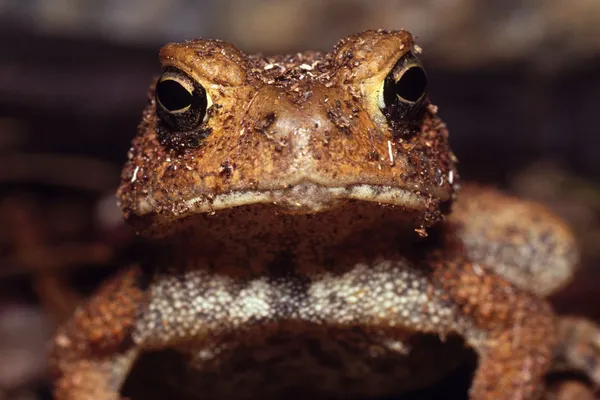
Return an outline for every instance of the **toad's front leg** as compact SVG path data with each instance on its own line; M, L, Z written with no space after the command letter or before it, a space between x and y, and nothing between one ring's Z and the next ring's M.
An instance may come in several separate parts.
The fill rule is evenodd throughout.
M443 288L448 297L473 324L458 328L466 341L475 348L479 356L479 362L470 391L470 399L534 399L540 396L544 387L544 376L550 367L557 337L555 316L546 302L538 297L518 288L500 276L487 272L485 266L457 257L449 259L445 256L443 261L433 262L432 281Z
M369 266L357 266L346 274L324 276L313 282L309 291L310 307L320 310L320 318L331 324L343 323L380 327L392 332L396 329L439 334L442 338L450 333L459 334L479 354L479 364L470 392L470 398L474 400L495 399L533 399L539 396L543 387L543 377L550 365L556 336L555 318L548 304L481 266L462 258L441 253L425 268L416 268L405 260L372 262Z
M576 271L579 255L574 235L565 223L545 209L542 205L508 196L493 189L467 185L463 189L460 197L453 207L453 212L446 221L444 240L446 251L458 251L474 263L479 263L527 292L534 293L539 297L545 297L566 285ZM554 360L552 370L574 370L584 373L596 386L600 387L600 326L584 318L560 317L557 346L554 350Z
M141 280L142 274L136 267L117 276L103 286L89 302L77 310L69 322L57 330L49 357L52 371L55 376L55 400L116 400L120 398L119 391L137 355L137 349L130 340L138 309L145 296Z

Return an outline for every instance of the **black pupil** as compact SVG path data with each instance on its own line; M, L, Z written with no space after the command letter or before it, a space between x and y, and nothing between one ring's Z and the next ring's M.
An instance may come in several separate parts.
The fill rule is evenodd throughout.
M423 69L417 66L413 66L406 70L400 78L395 84L395 88L396 94L407 101L414 102L420 99L426 91L427 83L427 78Z
M158 83L156 91L157 97L164 108L170 111L176 111L188 107L192 102L192 95L179 83L173 80L165 80Z

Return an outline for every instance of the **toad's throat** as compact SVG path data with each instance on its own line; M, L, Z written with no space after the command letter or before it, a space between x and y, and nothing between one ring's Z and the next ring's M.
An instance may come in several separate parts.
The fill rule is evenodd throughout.
M401 249L413 251L420 238L414 230L415 225L423 223L421 212L412 212L396 207L383 207L378 203L358 201L346 203L319 213L277 213L270 204L253 204L225 209L213 214L201 213L182 219L170 226L174 229L159 241L172 251L168 263L178 257L176 264L202 269L207 268L227 274L232 271L234 276L244 272L264 276L265 270L288 271L301 268L300 275L308 270L346 269L360 262L370 263L373 259L382 257L389 259L397 257ZM165 233L164 226L160 233Z

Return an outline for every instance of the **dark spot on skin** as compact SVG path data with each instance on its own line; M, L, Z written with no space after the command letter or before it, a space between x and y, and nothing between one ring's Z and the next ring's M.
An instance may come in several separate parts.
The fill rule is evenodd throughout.
M216 50L216 48L212 47L207 47L209 48L204 48L200 50L195 50L194 52L197 57L202 58L208 58L214 55Z
M378 161L380 158L380 154L376 151L372 151L367 154L367 160L370 161Z
M342 132L346 135L349 136L351 133L350 127L351 125L350 119L345 115L343 111L341 101L337 100L334 107L330 107L327 111L327 116L331 123L335 126Z
M270 112L263 117L265 118L260 119L255 123L254 128L255 130L259 131L264 134L268 128L272 126L276 119L276 116L274 112Z
M347 50L345 50L341 55L341 63L346 65L354 58L353 51L349 49Z
M207 118L214 118L215 116L222 107L222 105L218 104L214 104L206 111L207 115ZM227 118L231 116L226 116L226 118Z
M206 129L202 129L195 135L190 135L187 137L187 141L185 144L187 148L198 148L201 144L202 140L210 135L212 131L212 128L204 128Z
M345 100L345 104L348 109L351 110L352 114L355 116L359 114L360 110L355 103L354 103L349 100Z
M232 165L228 159L220 164L219 170L219 174L222 178L226 179L230 178L232 174L234 169L234 165Z
M328 302L332 304L342 303L344 306L346 302L344 298L340 298L336 293L332 293L327 296L327 298Z

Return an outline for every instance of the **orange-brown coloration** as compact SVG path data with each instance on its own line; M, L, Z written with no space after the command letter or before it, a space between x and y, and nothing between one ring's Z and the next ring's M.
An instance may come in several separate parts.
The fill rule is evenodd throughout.
M56 340L60 345L54 349L57 353L55 357L62 358L61 351L70 352L74 347L80 352L92 355L111 354L120 349L129 336L136 317L139 306L144 299L144 293L139 286L140 272L136 267L122 273L115 279L102 286L97 293L88 303L85 308L79 309L69 324L62 327L57 333Z
M437 116L435 107L427 107L422 120L411 134L395 136L378 106L382 82L398 59L414 48L412 38L407 32L389 33L375 31L345 39L333 54L309 53L293 57L249 58L230 45L222 42L201 40L166 46L161 52L162 68L175 66L189 74L204 86L213 103L207 120L197 130L212 132L195 148L162 145L158 133L161 122L155 116L154 98L146 110L123 174L120 196L125 215L134 219L140 228L155 227L152 233L160 234L172 220L202 212L210 212L244 204L277 203L282 211L311 213L328 208L352 198L398 205L421 211L424 216L418 223L428 226L441 219L436 203L450 201L454 188L454 157L450 151L446 127ZM350 193L358 185L385 192L394 189L387 197L372 193ZM295 189L304 186L314 188L312 196L297 195Z
M118 374L120 365L118 354L125 352L140 304L144 301L145 294L140 287L140 271L135 267L120 274L113 280L102 286L96 294L83 308L79 308L68 323L58 329L49 359L54 371L60 371L56 384L56 397L62 399L82 400L105 399L112 386L106 381L114 374ZM105 357L111 361L102 362Z
M454 204L451 216L447 219L448 231L447 239L450 243L459 241L471 259L486 264L496 272L523 288L531 289L539 295L545 296L558 290L568 282L574 265L578 264L578 251L573 235L563 221L550 213L547 209L536 203L499 195L497 191L470 185L464 188L458 201ZM536 287L530 287L534 281Z
M581 324L566 322L572 329L557 330L557 319L543 297L569 280L578 256L570 230L540 206L510 198L490 189L466 186L454 204L458 178L446 128L424 93L417 101L389 104L387 79L406 58L419 52L408 32L369 31L343 39L330 54L309 52L286 56L247 56L228 42L200 40L165 46L160 52L162 69L186 82L169 108L154 100L162 81L155 82L122 176L119 197L125 217L141 233L155 240L163 254L145 261L150 268L123 274L104 287L56 334L52 355L57 400L76 399L116 400L137 357L160 350L172 350L178 361L163 358L151 366L158 379L142 379L142 392L135 392L135 381L124 389L147 399L174 397L182 399L319 398L391 396L430 384L462 361L462 347L445 347L461 339L475 350L480 360L470 392L470 399L533 399L543 390L543 378L554 358L585 372L598 382L594 335L600 330L592 324L588 335L567 335ZM584 350L576 352L573 337L584 338ZM164 394L151 385L167 383ZM591 354L585 364L580 356Z
M555 330L555 317L548 304L534 295L518 289L513 284L498 276L482 273L482 267L473 264L462 256L458 256L454 259L448 259L448 254L443 254L440 261L434 262L433 280L442 286L450 301L459 305L463 313L472 317L475 324L486 331L486 338L480 356L479 365L471 392L472 398L534 398L541 394L542 387L530 385L531 376L540 376L544 374L547 361L551 359L553 350L557 342L557 336ZM498 387L502 387L502 393L498 393Z

